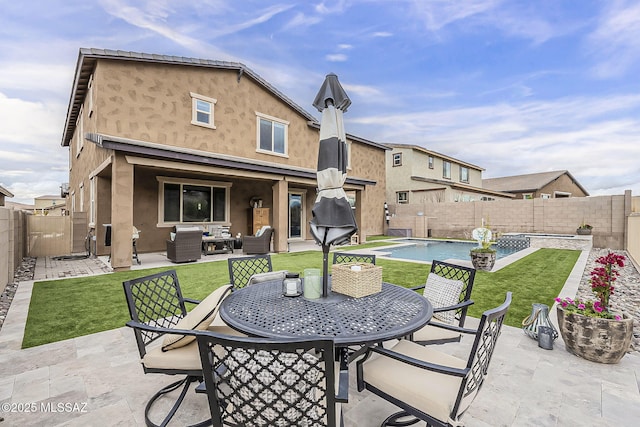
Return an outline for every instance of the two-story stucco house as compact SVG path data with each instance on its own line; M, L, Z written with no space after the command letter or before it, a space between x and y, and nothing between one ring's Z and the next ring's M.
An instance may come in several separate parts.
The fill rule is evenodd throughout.
M385 144L392 149L386 153L386 196L389 203L408 204L420 204L430 202L476 201L481 200L508 199L515 197L507 193L482 188L482 176L483 168L415 145L405 144Z
M65 198L61 197L58 195L45 195L34 198L34 215L40 215L63 216L66 214L66 203Z
M286 252L288 240L312 239L308 227L316 192L316 171L319 140L319 121L243 64L180 57L95 49L80 49L61 145L69 149L69 190L67 206L71 213L86 212L90 228L95 231L98 254L110 253L113 269L127 269L131 266L133 225L142 231L136 245L139 251L164 251L173 225L181 223L229 226L232 234L251 234L251 205L258 201L268 210L268 221L275 231L274 251ZM355 198L355 214L361 236L382 233L385 180L384 168L386 146L347 134L350 155L345 190ZM112 224L111 248L104 246L105 224Z

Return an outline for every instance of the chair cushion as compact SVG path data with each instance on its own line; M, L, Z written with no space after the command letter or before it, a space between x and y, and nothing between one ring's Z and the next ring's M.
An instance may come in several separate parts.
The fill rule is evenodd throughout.
M379 355L363 363L363 375L366 382L399 400L444 422L448 420L462 382L462 378L426 370L386 357ZM429 347L425 347L407 340L401 340L390 350L424 361L457 368L466 368L466 362L460 359ZM465 398L464 404L458 412L462 412L471 401Z
M201 370L202 368L197 342L192 340L182 346L166 352L160 345L149 350L145 355L142 360L144 366L149 369L166 369L180 371Z
M282 270L278 271L275 271L255 274L250 277L246 286L269 281L280 280L280 281L284 280L288 271L286 270Z
M448 307L459 303L460 294L464 285L462 281L449 279L439 276L434 273L428 275L423 294L430 302L434 308ZM439 320L450 324L454 322L455 318L455 311L446 311L446 312L433 313L433 317Z
M231 290L231 285L224 285L214 291L201 302L183 318L178 321L174 328L188 330L206 330L216 317L221 301L228 295ZM178 334L166 334L163 339L162 351L169 351L187 345L195 340L195 336Z
M413 334L413 340L417 342L430 341L453 341L458 339L462 335L458 332L453 331L431 325L436 322L430 322L432 323L425 326Z

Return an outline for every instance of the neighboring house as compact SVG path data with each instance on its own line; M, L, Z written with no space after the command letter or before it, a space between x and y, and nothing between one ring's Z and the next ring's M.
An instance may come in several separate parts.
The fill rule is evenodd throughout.
M29 214L32 214L34 210L35 206L34 204L25 204L16 202L8 201L4 203L7 208L11 208L15 210L20 210L25 211Z
M138 251L164 251L172 228L177 223L229 226L232 235L253 233L250 207L260 201L263 208L268 208L269 222L275 229L274 251L287 251L289 240L311 239L308 223L316 194L316 173L319 132L319 121L241 63L96 49L80 49L61 145L69 149L70 166L68 203L71 213L87 212L90 227L97 237L97 253L111 253L111 265L116 269L129 269L131 262L133 225L141 231L137 244ZM385 179L383 167L386 146L347 134L350 157L345 188L355 199L355 213L360 235L382 234ZM105 224L112 224L111 248L104 246Z
M405 144L385 144L392 149L386 153L386 196L389 203L410 204L418 204L430 202L459 202L489 200L508 198L512 198L512 195L482 188L482 176L483 168L415 145Z
M65 198L61 197L58 195L45 195L34 198L34 215L41 215L64 216L66 212L66 205Z
M3 187L1 185L0 188L0 206L5 206L5 198L10 198L14 197L14 195Z
M517 199L552 198L575 197L585 197L590 195L586 189L566 170L554 171L486 179L482 179L482 186L487 189L513 194Z

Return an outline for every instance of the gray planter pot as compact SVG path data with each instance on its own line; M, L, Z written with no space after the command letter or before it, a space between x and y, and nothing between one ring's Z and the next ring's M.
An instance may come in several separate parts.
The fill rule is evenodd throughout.
M470 251L471 261L473 265L476 270L491 271L495 263L496 257L496 252L478 252Z
M592 233L592 229L582 228L578 228L576 231L577 234L580 235L591 235Z
M610 364L618 363L630 348L633 332L633 319L625 315L622 320L595 318L575 313L566 313L561 306L557 306L557 315L560 333L564 341L567 351L575 355L594 362Z

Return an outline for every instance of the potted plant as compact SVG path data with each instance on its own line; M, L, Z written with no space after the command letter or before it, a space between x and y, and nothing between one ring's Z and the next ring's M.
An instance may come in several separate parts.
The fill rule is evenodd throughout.
M494 266L496 258L496 250L491 247L493 243L491 239L492 236L491 231L488 227L474 228L472 235L474 239L478 241L478 246L471 249L470 254L472 263L475 269L478 270L490 271Z
M593 227L583 221L583 223L577 228L576 233L579 235L590 235L592 232Z
M588 360L601 363L618 363L629 349L633 333L633 319L627 315L611 312L609 306L610 297L614 292L614 283L619 275L615 267L624 267L625 256L609 252L608 254L597 259L595 263L602 264L590 272L590 282L592 290L596 297L595 301L566 298L556 298L559 329L567 350L576 355Z

